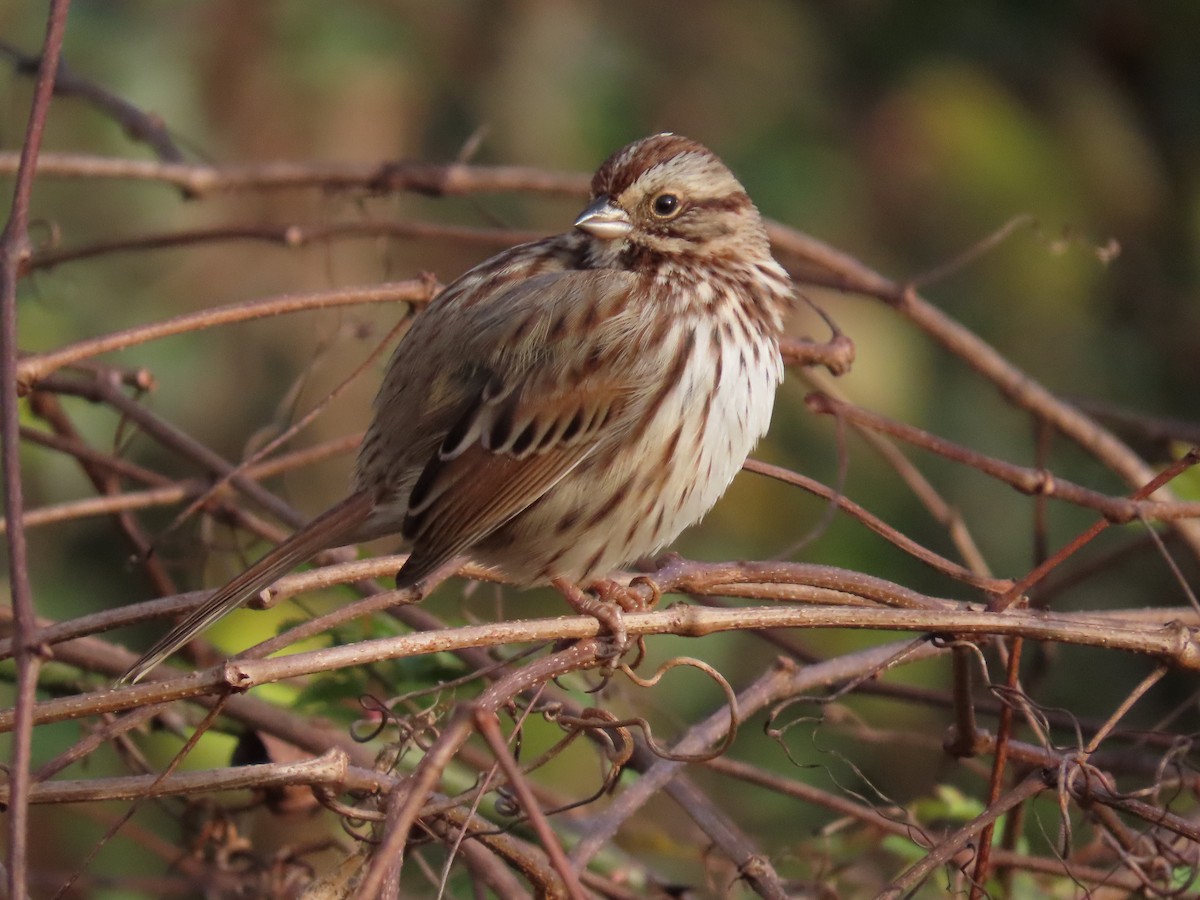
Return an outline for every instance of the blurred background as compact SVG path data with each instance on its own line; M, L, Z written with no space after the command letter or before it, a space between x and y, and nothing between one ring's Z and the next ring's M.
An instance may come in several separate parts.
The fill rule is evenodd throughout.
M667 129L699 139L727 160L765 215L815 235L897 281L920 277L1021 214L1034 222L924 294L1053 391L1094 404L1196 421L1200 344L1200 5L1188 0L994 4L695 0L688 4L519 0L438 3L370 0L325 4L278 0L173 3L79 0L72 6L64 57L75 73L162 117L191 159L220 166L278 161L470 160L586 173L626 141ZM445 283L499 247L373 237L289 249L249 241L113 254L39 271L21 286L19 346L30 353L196 309L288 292L329 289L433 272ZM354 368L398 318L399 310L362 307L221 328L140 346L107 360L149 369L157 379L153 409L233 460L306 411ZM205 227L305 224L396 219L554 231L570 222L582 199L502 195L439 199L294 190L220 194L189 202L164 184L42 178L34 191L34 239L49 247ZM1034 427L991 388L876 301L805 290L857 344L857 364L837 386L857 403L1015 463L1035 462ZM150 596L104 519L30 531L32 573L40 613L57 619ZM786 552L819 521L822 503L744 474L726 499L678 548L699 558L761 558ZM965 519L997 575L1020 575L1032 565L1031 502L970 470L910 453ZM1100 716L1146 671L1143 662L1057 648L1039 699ZM793 373L778 400L774 430L757 455L835 483L838 462L832 424L804 412L805 379ZM937 595L968 597L855 525L837 520L799 558L864 570ZM868 449L851 439L845 492L914 538L951 554L948 538ZM1159 558L1147 554L1054 600L1063 609L1178 604L1185 598ZM52 106L45 151L147 159L151 152L81 101L64 99ZM188 525L163 537L162 556L186 588L215 583L240 564L234 554L207 554ZM87 496L92 490L70 459L28 449L26 496L31 507ZM854 762L903 803L945 775L905 769L903 748L858 746ZM352 460L347 457L275 484L298 508L314 513L343 493ZM379 367L297 440L302 446L364 427ZM0 65L0 151L19 151L33 82ZM35 54L44 33L44 2L0 5L0 39ZM1049 460L1059 475L1112 494L1127 488L1074 447L1055 439ZM734 639L661 644L658 656L686 649L715 663L737 685L761 660L738 658ZM70 411L100 446L128 440L113 414L78 404ZM1093 515L1054 505L1049 545L1058 547L1092 521ZM660 701L687 723L718 698L709 687ZM1134 714L1146 724L1187 697L1191 687L1168 684ZM873 636L801 635L822 656L879 640ZM129 457L173 471L150 440L129 439ZM824 339L819 319L800 314L793 332ZM739 811L750 823L770 822L774 807L769 802ZM1129 539L1135 529L1112 529L1090 554ZM898 724L866 700L857 709L879 726ZM944 684L944 665L901 676ZM1076 675L1102 669L1111 691ZM169 523L174 510L147 515L149 529ZM244 647L245 627L215 639ZM1165 449L1143 442L1136 446L1158 461ZM946 723L924 711L931 734Z

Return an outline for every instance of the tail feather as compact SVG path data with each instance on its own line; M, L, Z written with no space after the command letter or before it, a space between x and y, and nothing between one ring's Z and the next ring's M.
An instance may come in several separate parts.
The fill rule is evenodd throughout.
M318 516L217 591L157 642L118 680L117 684L135 684L156 666L224 615L241 606L270 586L296 566L324 550L352 537L369 515L373 502L366 492L357 492Z

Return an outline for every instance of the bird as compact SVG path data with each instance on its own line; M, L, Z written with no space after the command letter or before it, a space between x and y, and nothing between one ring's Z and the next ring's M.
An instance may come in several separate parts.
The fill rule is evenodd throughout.
M350 493L223 586L145 652L119 681L131 685L222 616L266 590L280 577L324 549L387 535L400 535L410 554L396 576L398 588L415 586L461 555L496 569L514 586L555 585L573 605L596 601L585 591L609 585L618 568L662 549L713 508L769 425L776 391L784 376L779 339L796 296L790 275L773 257L763 220L741 183L715 153L688 137L665 132L638 140L613 153L594 173L588 204L565 232L510 248L468 270L420 311L390 357L358 455Z

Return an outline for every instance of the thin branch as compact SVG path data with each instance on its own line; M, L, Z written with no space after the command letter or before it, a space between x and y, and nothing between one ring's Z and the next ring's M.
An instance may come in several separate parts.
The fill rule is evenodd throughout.
M0 239L0 454L3 466L5 519L15 522L23 520L23 501L17 384L17 284L19 268L30 253L28 230L30 200L65 31L69 0L51 0L41 59L23 143L18 159L10 212ZM27 846L29 823L28 808L32 734L32 714L39 668L36 644L36 621L28 571L26 538L23 529L13 528L6 536L16 652L17 687L14 736L8 774L11 793L8 820L8 850L7 879L8 895L15 900L23 900L28 893Z
M802 262L805 268L797 277L838 289L852 291L882 300L989 381L1011 402L1044 420L1118 474L1129 485L1136 488L1151 481L1157 473L1114 435L1064 400L1057 397L1028 374L1015 366L983 339L903 285L895 283L866 266L852 256L795 229L770 222L767 231L776 249ZM1196 556L1200 557L1200 520L1174 520L1171 527L1181 535ZM1167 503L1176 501L1172 491L1163 489L1156 498Z
M187 795L232 790L261 790L299 785L304 786L327 785L333 787L341 786L347 778L348 758L344 752L334 749L320 757L287 764L271 763L206 770L196 770L164 776L152 775L44 782L33 786L30 796L31 803L50 804L123 800L142 800L154 797ZM6 786L0 784L0 802L8 803L9 791Z
M19 390L24 393L59 369L96 356L150 341L212 327L290 313L372 303L427 303L437 292L440 286L431 278L418 278L399 282L305 294L284 295L253 301L240 302L183 315L72 344L44 354L26 356L20 360L17 377Z
M946 864L975 838L987 826L992 824L1001 816L1046 789L1047 785L1040 773L1035 773L988 807L979 815L944 840L917 863L897 878L883 891L877 895L877 900L890 900L904 896L917 887L938 868Z
M624 619L629 635L669 634L690 637L763 628L838 628L966 635L1020 635L1031 639L1123 650L1152 656L1184 670L1200 671L1200 642L1187 627L1174 623L1152 630L1118 621L1097 621L1096 617L1011 610L1002 615L984 612L840 607L758 607L718 609L679 605L666 610L625 614ZM531 642L536 643L596 637L602 628L593 616L508 621L371 640L268 659L228 661L223 665L181 677L170 677L133 686L41 701L34 710L34 723L40 724L129 709L143 704L187 699L230 690L240 692L262 684L352 666L364 666L387 660L467 648ZM13 729L12 710L0 710L0 732ZM134 654L122 653L129 663Z
M176 482L128 463L120 458L102 455L85 447L53 442L42 435L35 436L23 429L23 437L111 469L115 473L154 476L149 480L160 482L163 486L41 506L26 512L22 523L25 529L119 512L173 505L205 496L211 489L211 481L191 480ZM309 448L285 454L244 467L243 474L257 481L353 451L362 437L356 433ZM231 518L238 514L237 508L225 503L221 497L206 500L205 508L215 515ZM0 534L6 530L7 522L0 519Z
M168 162L181 162L184 156L171 137L164 121L159 116L143 111L127 100L78 75L69 69L65 61L59 59L54 86L54 95L81 98L117 122L131 139L147 144L161 160ZM9 42L0 41L0 52L14 60L16 71L21 74L34 74L40 69L41 59L23 53Z
M1047 470L1020 466L991 457L909 425L872 413L819 392L814 392L806 398L807 407L813 412L840 416L863 426L889 435L951 460L961 463L1006 483L1021 493L1037 497L1052 497L1100 512L1110 523L1123 524L1139 518L1158 521L1200 520L1200 502L1160 501L1111 497L1062 479ZM1148 481L1156 481L1154 475Z
M154 182L177 187L192 196L201 197L219 193L307 188L363 191L373 193L407 191L436 197L482 193L531 192L574 197L586 196L591 178L580 173L555 173L531 167L509 166L483 166L452 163L443 165L409 161L373 163L326 163L281 161L258 164L219 166L125 159L76 154L46 153L38 166L43 177L102 179ZM0 176L16 171L18 160L15 154L0 152Z
M1002 593L1011 588L1013 581L1006 579L997 579L980 575L920 545L843 495L808 477L779 466L764 463L754 459L746 459L743 469L798 487L832 503L866 527L897 547L940 573L993 593Z
M34 253L27 265L27 271L49 269L71 262L123 252L133 252L243 241L274 244L292 249L344 239L388 237L410 240L424 240L496 248L505 248L546 236L541 232L511 229L447 226L433 223L387 220L371 220L329 224L251 225L214 226L171 233L157 233L98 241L74 248L40 250Z

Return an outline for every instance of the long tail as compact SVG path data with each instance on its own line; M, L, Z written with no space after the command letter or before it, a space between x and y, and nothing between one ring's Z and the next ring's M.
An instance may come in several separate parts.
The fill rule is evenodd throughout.
M367 492L356 492L318 516L217 591L157 642L117 681L118 685L136 683L161 662L213 623L259 594L296 566L314 556L319 552L352 537L370 513L373 503Z

